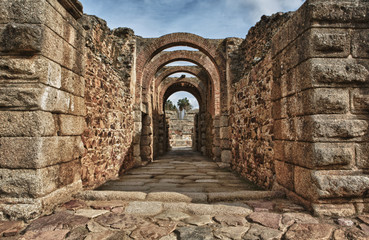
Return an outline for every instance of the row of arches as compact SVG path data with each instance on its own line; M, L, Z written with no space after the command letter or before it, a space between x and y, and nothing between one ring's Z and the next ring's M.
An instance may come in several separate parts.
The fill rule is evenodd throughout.
M136 72L135 107L135 132L136 136L135 145L137 149L135 157L137 162L153 160L157 155L161 155L169 149L166 130L167 128L164 108L166 100L174 93L180 91L185 91L191 93L197 100L199 104L199 111L195 127L200 130L196 140L197 144L196 149L211 157L216 146L213 144L219 136L216 135L214 120L218 118L225 107L226 101L219 101L226 96L221 97L222 89L222 84L225 80L225 58L217 43L193 34L187 33L173 33L147 42L137 51ZM173 77L173 74L183 73L188 74L194 77L187 77L185 74L180 77ZM173 62L188 62L192 64L186 64L173 66ZM176 50L167 51L174 47Z

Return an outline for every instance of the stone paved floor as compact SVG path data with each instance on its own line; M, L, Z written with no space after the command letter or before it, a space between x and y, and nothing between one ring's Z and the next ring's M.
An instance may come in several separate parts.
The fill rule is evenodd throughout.
M220 169L213 163L194 153L176 152L168 155L149 165L144 168L136 169L126 176L103 186L97 191L87 191L75 199L57 208L53 214L35 220L29 223L17 222L0 222L0 238L8 240L21 239L59 240L63 239L76 240L82 239L89 240L151 239L172 240L183 239L194 240L208 239L287 240L314 240L369 239L369 215L363 215L350 218L339 217L333 218L317 218L312 216L300 206L269 192L261 191L248 182L244 182L224 169ZM139 186L141 191L127 186ZM235 199L234 191L238 192L236 201L230 201ZM189 176L198 176L193 178ZM163 187L165 192L161 191Z
M237 176L226 168L219 168L218 164L199 154L193 151L189 148L181 148L170 152L166 155L143 167L132 170L117 180L108 182L96 190L111 191L141 192L149 194L150 196L159 195L154 193L166 192L179 193L192 198L192 202L205 202L212 201L214 197L220 198L223 192L224 197L234 197L235 194L250 194L257 195L261 189L252 183ZM266 194L261 192L258 194Z

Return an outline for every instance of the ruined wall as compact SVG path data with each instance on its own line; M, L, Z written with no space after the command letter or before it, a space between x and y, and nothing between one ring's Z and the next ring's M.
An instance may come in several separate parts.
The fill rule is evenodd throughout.
M235 77L240 76L240 79L235 78L236 83L233 86L234 92L231 101L230 114L229 118L231 129L231 141L232 153L231 162L232 168L246 178L265 188L271 188L273 184L275 175L274 166L272 102L271 99L273 76L273 61L271 55L271 40L274 35L279 29L288 19L291 14L276 14L270 17L264 16L258 24L250 30L245 40L240 44L238 52L239 56L233 56L232 61L232 72Z
M317 215L350 215L368 210L369 177L368 172L368 110L367 106L368 96L367 83L369 78L368 45L368 13L369 5L367 1L318 1L312 0L307 2L294 14L275 15L270 18L263 17L261 22L255 28L251 29L246 39L241 45L238 51L244 58L233 57L234 62L242 60L241 69L231 65L233 76L244 76L235 84L231 112L233 168L246 177L264 187L284 190L288 196L314 210Z
M55 205L69 200L72 194L80 191L82 187L80 173L81 157L84 152L82 141L80 136L84 129L84 117L85 113L84 96L84 32L81 26L77 23L76 18L80 18L82 7L75 1L50 0L40 1L28 1L10 0L0 2L0 150L0 218L15 219L30 219L46 213L50 213Z
M85 97L87 109L86 121L87 127L83 134L83 140L87 153L82 160L82 180L85 187L95 187L110 179L117 177L120 171L123 171L133 166L132 152L133 116L131 84L135 84L132 78L132 72L134 71L135 37L132 30L123 28L119 28L112 31L108 28L105 21L93 16L84 16L82 20L83 25L86 30L86 54Z
M313 208L316 214L350 215L363 211L368 211L368 199L369 187L368 164L369 117L368 113L369 53L368 41L369 31L369 3L365 1L307 1L277 34L273 40L274 71L273 98L273 114L275 121L274 127L276 176L278 185L287 192L289 196Z

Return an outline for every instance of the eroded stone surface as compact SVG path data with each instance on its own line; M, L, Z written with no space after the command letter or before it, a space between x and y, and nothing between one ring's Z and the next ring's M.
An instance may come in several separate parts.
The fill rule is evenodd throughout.
M248 219L252 221L252 222L256 222L266 227L277 229L279 229L281 220L282 219L282 215L280 214L264 212L254 212L248 216Z
M294 239L295 240L311 240L315 239L328 240L332 234L333 230L334 230L334 226L327 224L302 224L298 223L293 225L292 225L286 233L285 235L285 239L290 240Z
M283 232L279 231L275 229L269 228L254 224L252 224L248 232L244 235L243 239L258 240L256 239L269 240L278 240L282 238Z

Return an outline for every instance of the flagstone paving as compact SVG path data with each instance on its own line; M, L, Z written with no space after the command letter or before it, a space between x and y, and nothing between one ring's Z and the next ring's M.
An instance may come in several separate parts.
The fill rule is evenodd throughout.
M339 240L343 239L354 240L369 240L369 215L364 215L352 217L320 218L315 217L301 207L275 193L261 190L250 183L242 180L227 170L218 168L216 164L197 154L190 152L180 151L171 153L144 167L133 170L125 176L104 185L96 191L86 191L77 196L74 200L64 204L56 209L53 214L25 223L21 221L11 222L0 222L0 238L7 240L23 239L28 240L56 240L60 239L77 240L97 240L150 239L169 240L186 239L190 240L217 239L276 240ZM142 185L126 185L127 181L133 179ZM133 188L124 188L128 186L141 186L143 191ZM196 181L202 179L214 181Z

